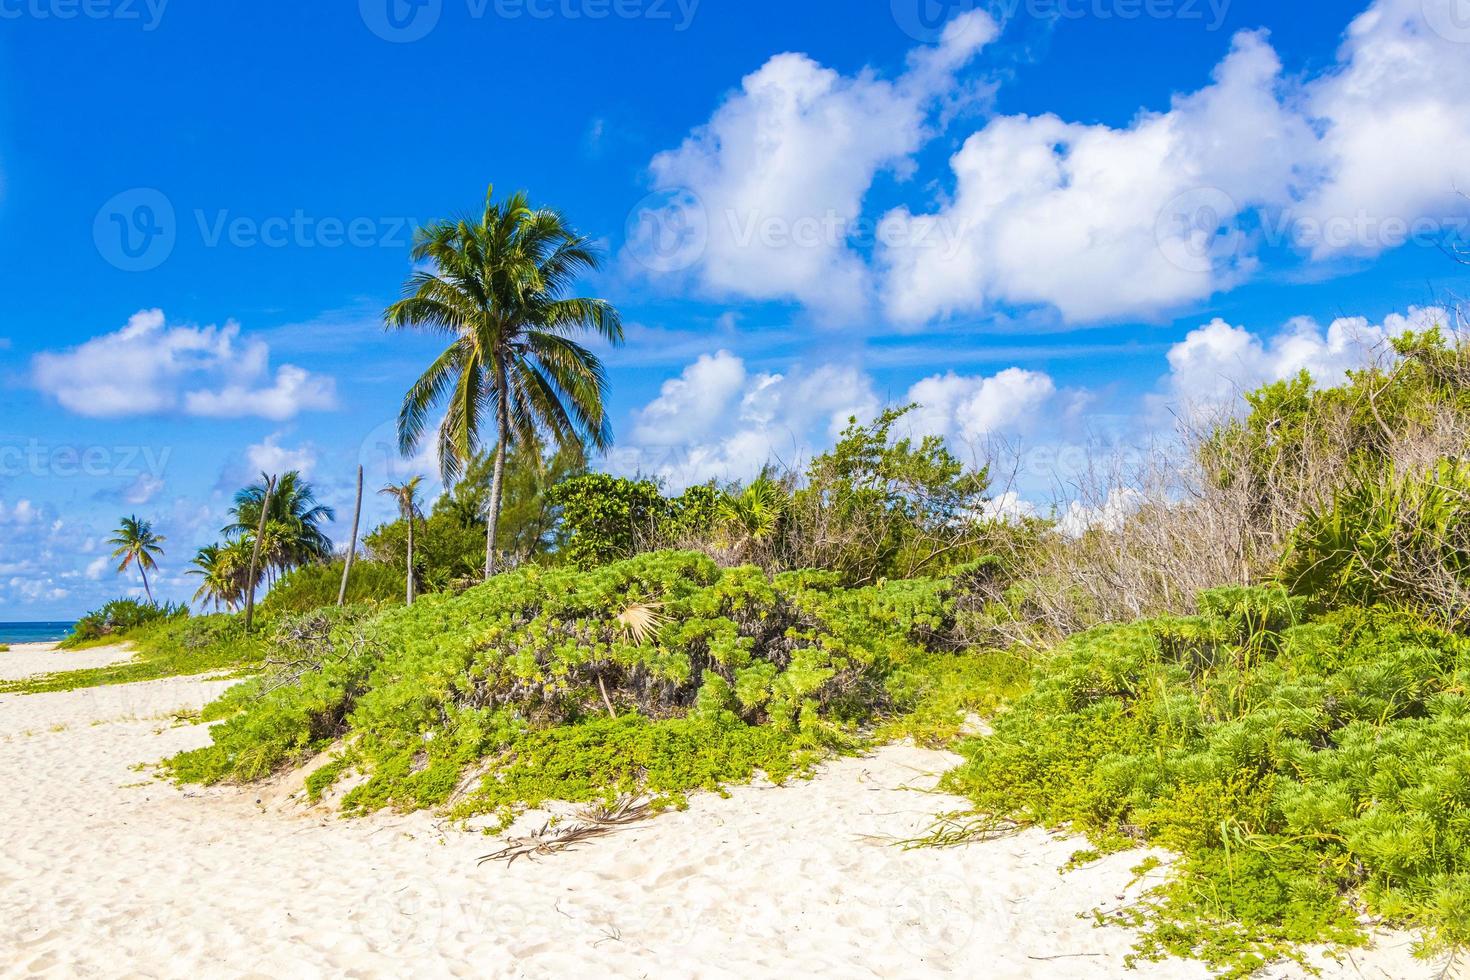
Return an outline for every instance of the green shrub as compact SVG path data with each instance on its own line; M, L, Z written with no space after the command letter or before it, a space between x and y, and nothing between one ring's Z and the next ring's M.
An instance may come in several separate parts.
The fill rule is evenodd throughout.
M262 694L213 731L213 745L169 760L173 774L186 781L252 780L298 762L343 739L346 762L369 776L344 801L349 810L438 806L456 800L456 813L504 812L546 798L578 800L633 789L668 795L748 778L758 770L781 779L827 752L860 744L859 726L922 700L935 687L921 677L943 669L930 660L951 621L947 583L925 580L846 590L828 573L791 573L770 577L755 568L722 570L703 555L661 551L595 569L524 567L459 595L437 594L366 619L325 622L279 658L298 665L286 683L265 683Z
M117 599L108 603L99 610L84 615L75 625L71 634L58 645L64 649L73 649L109 638L115 638L143 626L189 616L187 607L170 604L159 605L132 599Z
M1003 820L1076 828L1105 850L1147 843L1180 853L1175 879L1114 920L1149 929L1138 947L1142 956L1189 955L1242 974L1309 941L1360 942L1359 905L1395 924L1423 928L1440 944L1470 942L1470 790L1470 642L1405 613L1354 608L1308 617L1301 602L1276 589L1223 589L1201 597L1201 615L1104 627L1075 637L1035 666L1032 688L995 721L993 736L965 744L966 763L947 777L947 787L970 796L981 815L970 830L983 831Z
M306 565L287 574L274 585L257 610L261 617L271 620L336 605L340 589L344 561ZM372 561L359 560L354 562L347 595L349 604L389 604L403 601L405 596L405 573L403 569Z
M1309 515L1294 532L1283 565L1283 578L1293 589L1316 598L1325 605L1387 603L1435 617L1458 629L1470 621L1470 516L1470 465L1445 460L1424 474L1366 469L1337 493L1331 505Z

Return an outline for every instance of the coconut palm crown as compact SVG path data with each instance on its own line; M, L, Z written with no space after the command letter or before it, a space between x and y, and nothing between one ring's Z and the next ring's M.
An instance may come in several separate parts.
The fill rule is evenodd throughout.
M451 485L484 446L496 446L487 517L485 577L495 574L495 547L507 449L546 433L562 446L575 441L602 451L613 439L604 404L606 377L600 359L573 337L588 333L616 345L624 337L619 312L604 299L567 297L578 276L601 266L590 239L573 232L558 211L532 208L523 192L496 203L492 188L479 215L431 224L417 231L412 258L425 267L406 281L403 298L384 313L389 330L425 329L449 337L449 344L407 392L398 419L399 448L406 456L416 452L439 405L445 413L438 427L437 449L445 485Z
M150 603L153 599L147 573L151 569L157 569L156 557L163 554L162 544L167 540L154 532L152 522L132 516L122 518L120 526L108 543L116 547L111 557L121 559L116 571L123 574L131 565L137 568Z

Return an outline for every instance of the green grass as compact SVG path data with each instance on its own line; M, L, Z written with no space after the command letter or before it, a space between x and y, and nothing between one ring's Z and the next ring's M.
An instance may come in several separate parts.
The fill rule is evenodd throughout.
M82 646L111 645L123 642L130 643L136 652L132 660L108 666L59 672L11 681L0 681L0 693L34 694L131 683L172 677L216 673L235 673L260 669L266 647L260 638L246 638L238 623L230 617L213 616L191 619L172 619L137 628L121 636L108 637Z

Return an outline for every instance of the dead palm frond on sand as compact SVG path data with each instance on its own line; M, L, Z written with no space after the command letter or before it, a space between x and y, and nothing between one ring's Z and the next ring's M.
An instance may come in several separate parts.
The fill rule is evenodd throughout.
M576 822L563 826L554 826L552 821L548 821L539 829L524 837L508 838L507 846L498 851L481 857L477 863L482 865L493 860L505 860L508 866L521 857L547 856L568 850L583 842L609 835L631 824L648 818L654 814L652 802L633 797L623 797L613 804L586 808L577 811Z

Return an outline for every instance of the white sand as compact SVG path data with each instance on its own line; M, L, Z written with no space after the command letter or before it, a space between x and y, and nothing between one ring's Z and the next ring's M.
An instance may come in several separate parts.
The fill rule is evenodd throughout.
M957 849L904 851L887 841L923 833L935 814L963 806L959 799L917 791L955 758L902 746L828 766L815 780L697 797L692 806L552 857L476 867L476 857L498 848L495 839L451 830L424 814L347 821L304 810L281 789L182 791L135 768L207 741L206 728L173 721L218 695L225 682L172 679L68 693L0 698L0 976L265 976L968 977L1109 978L1121 976L1131 936L1078 917L1092 909L1118 907L1139 855L1121 855L1064 876L1057 871L1081 844L1037 832ZM1324 965L1327 978L1434 977L1434 965L1411 959L1404 936L1387 936L1379 948ZM0 677L117 660L120 650L60 655L28 647L0 655ZM1195 963L1146 964L1129 977L1202 977L1208 974ZM1305 976L1298 969L1274 968L1263 976Z

